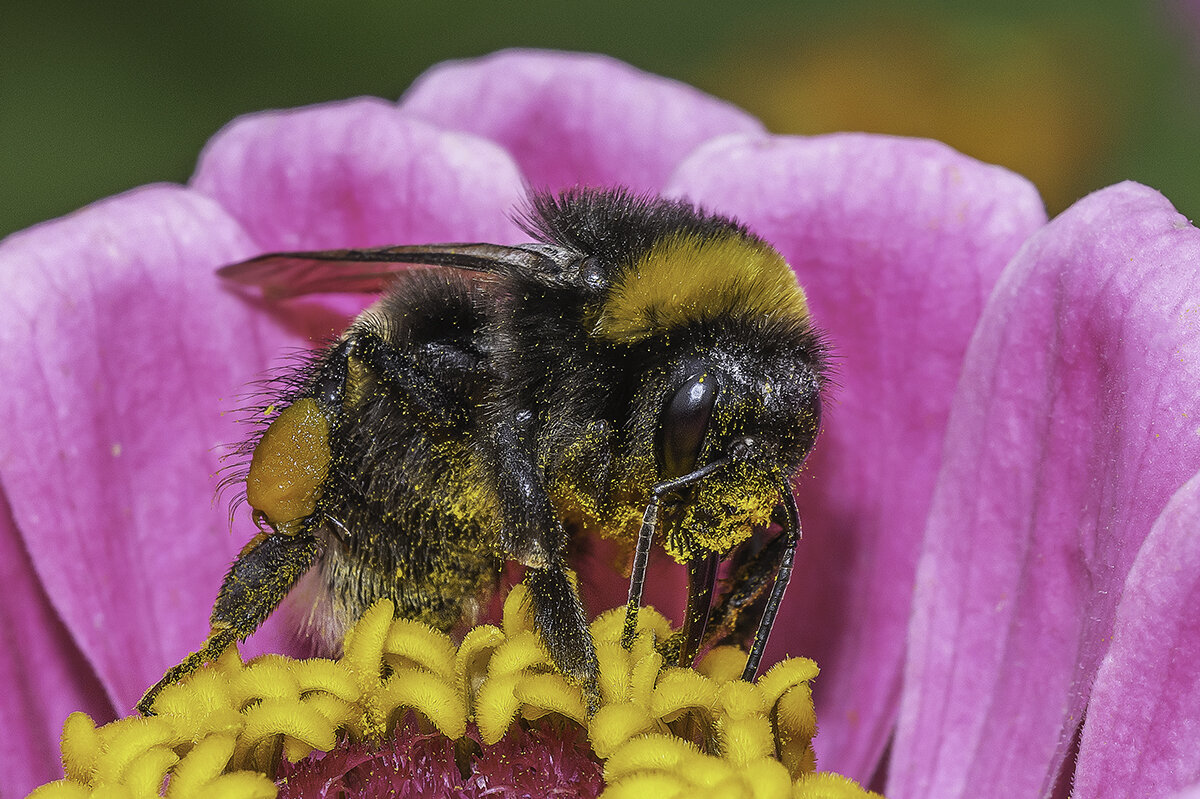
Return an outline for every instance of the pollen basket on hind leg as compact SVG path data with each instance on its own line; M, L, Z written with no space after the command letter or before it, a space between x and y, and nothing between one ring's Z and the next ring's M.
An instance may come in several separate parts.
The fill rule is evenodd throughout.
M331 457L329 442L329 421L314 399L302 398L286 408L272 421L255 447L247 479L246 492L248 503L282 533L295 532L287 526L312 513L319 498L321 486L327 475Z

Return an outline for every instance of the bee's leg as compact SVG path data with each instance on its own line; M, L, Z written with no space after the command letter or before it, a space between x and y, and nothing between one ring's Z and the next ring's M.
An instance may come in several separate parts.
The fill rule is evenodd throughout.
M643 519L634 553L625 623L623 628L622 643L627 648L631 647L636 633L638 612L640 608L649 554L659 523L661 504L665 498L682 488L692 485L727 464L727 458L711 463L692 472L658 484L651 491L651 496L643 515ZM709 573L704 572L701 562L697 561L695 565L697 572L692 575L692 565L689 565L689 617L694 603L699 614L698 602L699 594L704 593L711 598L711 586L704 590L702 584L715 578L715 568ZM707 622L707 615L697 634L702 635Z
M780 563L760 621L743 675L743 680L749 681L755 677L779 608L790 580L796 547L803 535L793 489L790 484L784 486L784 506L787 512L787 522L780 535L783 541Z
M775 574L751 647L742 678L748 681L755 678L781 602L791 577L795 549L802 535L801 526L794 496L790 485L784 488L784 508L786 513L781 534L746 564L736 577L734 586L722 600L714 616L722 624L736 625L737 610L752 606L761 594L761 586L766 584L766 576L773 569Z
M636 545L631 573L626 616L622 634L622 644L627 649L632 647L637 629L637 622L644 586L649 554L653 539L658 527L661 496L657 487L653 492L645 510Z
M552 660L562 673L582 685L590 712L598 707L598 665L586 615L576 587L568 575L565 557L568 534L551 507L541 472L535 464L523 436L511 422L501 422L495 426L491 443L501 520L500 547L506 556L528 567L525 579L533 609L534 625L545 643Z
M233 563L223 582L210 619L213 630L233 630L238 641L255 631L280 602L294 584L311 566L320 548L317 538L309 531L292 535L263 533L252 540Z
M782 559L787 536L780 535L771 539L757 552L737 564L729 579L729 588L719 598L711 613L708 627L701 648L730 642L750 640L757 628L757 622L761 618L765 599Z
M547 569L562 558L566 548L566 531L551 507L541 471L536 465L523 438L512 423L502 422L495 427L493 446L497 479L497 493L502 521L500 546L507 556L526 566L538 569Z
M355 329L328 352L304 394L276 418L257 445L247 482L247 496L254 510L275 532L258 535L244 548L226 575L211 616L211 631L202 648L166 673L140 700L136 709L147 715L159 690L219 656L232 642L245 638L265 620L314 560L319 548L311 528L321 516L316 510L330 452L327 425L316 421L322 416L334 425L346 407L358 402L369 372L378 379L404 390L417 412L436 412L429 399L435 388L410 354L399 352L369 328Z
M589 714L597 711L599 703L598 664L594 644L588 626L588 620L575 586L562 561L548 568L528 570L525 580L532 606L534 626L544 642L554 664L567 677L582 687Z
M194 671L204 663L214 660L230 645L254 632L285 596L299 577L310 567L319 549L318 540L309 532L300 532L294 535L263 533L252 540L242 551L232 565L223 582L210 619L211 631L202 648L168 671L138 702L136 708L141 715L151 715L153 702L161 689Z
M685 667L691 666L706 630L711 614L711 603L715 585L719 559L716 553L710 552L691 559L688 564L688 597L682 634L682 645L678 657L678 665Z

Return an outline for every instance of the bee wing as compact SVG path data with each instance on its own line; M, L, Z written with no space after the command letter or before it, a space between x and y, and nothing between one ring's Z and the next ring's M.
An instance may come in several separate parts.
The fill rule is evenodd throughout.
M278 299L317 293L381 293L401 272L423 268L449 268L492 274L513 269L538 272L552 268L551 258L539 249L475 243L383 247L379 248L273 253L223 267L216 272L222 278L238 284L257 287L268 297Z

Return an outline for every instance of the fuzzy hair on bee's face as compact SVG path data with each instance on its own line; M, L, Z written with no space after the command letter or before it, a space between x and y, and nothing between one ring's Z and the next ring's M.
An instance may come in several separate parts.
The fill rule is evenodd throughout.
M502 411L531 407L540 415L539 446L547 463L563 451L587 451L577 437L592 434L592 420L604 420L612 457L599 482L583 478L574 482L601 493L596 506L617 508L608 521L636 519L655 486L712 463L732 458L738 463L708 476L694 489L690 522L706 550L725 552L768 521L814 442L819 425L825 349L810 320L806 296L789 265L777 251L732 219L702 211L683 201L636 197L626 192L578 189L561 195L535 195L525 227L555 267L505 273L504 311L497 326L496 372L502 375Z
M641 198L623 190L604 191L579 188L558 195L536 194L523 221L526 230L544 243L577 253L582 270L592 277L576 287L584 329L595 344L626 353L628 373L641 375L644 386L629 386L639 397L630 417L631 429L654 430L668 391L720 360L728 377L744 384L736 393L744 398L763 394L763 408L746 413L765 415L763 422L786 424L788 409L818 406L825 364L825 345L811 324L806 296L791 268L777 251L732 219L702 211L684 201ZM816 426L803 424L795 447L781 441L781 457L799 462L811 446ZM779 428L775 437L788 437Z
M620 460L629 478L647 487L672 475L666 474L661 432L666 408L673 395L695 375L704 374L718 386L716 398L696 446L694 469L734 455L734 462L702 480L693 491L682 527L689 530L697 546L723 553L747 538L755 527L765 526L782 499L782 493L812 448L820 426L822 368L820 340L808 327L781 329L760 323L725 321L699 324L657 339L643 356L648 366L631 398ZM667 541L672 556L684 557L689 544Z

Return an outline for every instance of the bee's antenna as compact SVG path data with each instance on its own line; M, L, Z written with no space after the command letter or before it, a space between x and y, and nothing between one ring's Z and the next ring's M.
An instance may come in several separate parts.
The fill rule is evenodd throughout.
M627 613L622 636L622 644L627 648L631 647L637 630L637 619L643 592L649 553L655 532L658 526L660 502L664 496L678 489L686 487L706 477L731 462L731 458L725 458L713 462L685 475L658 484L651 490L651 496L644 513L635 551L630 583Z
M762 617L760 621L742 677L746 681L752 681L756 675L781 602L790 580L793 565L795 548L802 536L802 530L793 486L785 483L784 494L784 503L787 513L787 525L780 534L786 536L784 550Z

